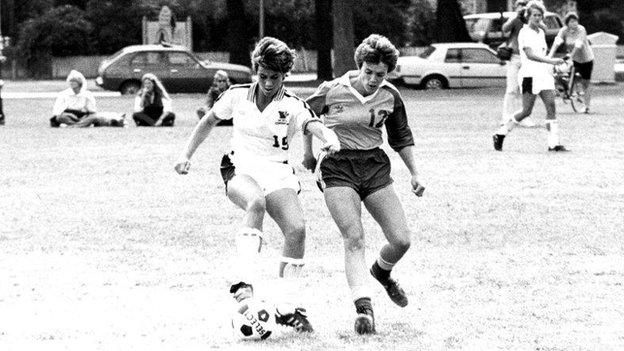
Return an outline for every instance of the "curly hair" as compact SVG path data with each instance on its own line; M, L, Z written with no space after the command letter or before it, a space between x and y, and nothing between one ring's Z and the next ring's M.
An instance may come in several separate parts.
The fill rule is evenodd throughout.
M535 9L541 12L542 16L546 13L546 9L542 1L535 0L531 0L527 5L525 11L525 16L526 18L530 17L531 13L531 10Z
M271 70L285 74L291 71L294 64L294 60L295 56L294 51L289 48L285 43L278 39L271 37L263 37L256 46L252 54L252 68L254 72L258 71L259 66L261 66Z
M395 69L399 55L399 52L393 44L384 36L377 34L372 34L361 42L355 51L354 57L357 67L361 68L364 62L374 64L385 63L388 67L388 72L391 72Z

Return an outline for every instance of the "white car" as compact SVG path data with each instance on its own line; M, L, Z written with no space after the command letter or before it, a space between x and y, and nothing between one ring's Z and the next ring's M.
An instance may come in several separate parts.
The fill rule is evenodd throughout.
M388 75L389 80L414 86L419 86L426 89L435 89L465 87L479 87L506 86L506 61L502 61L496 56L496 52L483 43L437 43L427 47L419 56L405 56L399 57L396 69Z

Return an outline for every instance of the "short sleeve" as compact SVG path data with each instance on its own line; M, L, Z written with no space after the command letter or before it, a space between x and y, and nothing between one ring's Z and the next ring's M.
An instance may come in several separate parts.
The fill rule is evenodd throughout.
M518 37L518 46L519 50L523 50L524 48L529 46L527 42L527 33L528 33L524 28L520 30Z
M327 101L326 97L332 86L332 81L322 83L312 95L305 100L309 106L316 114L316 115L320 115L325 114L328 110Z
M295 132L301 131L305 134L307 134L307 127L309 123L314 122L321 122L321 121L308 104L304 101L295 97L291 97L290 110L292 117L290 123L294 129Z
M86 110L90 113L96 113L97 111L96 105L96 101L94 96L90 91L86 91L88 92L85 92L86 102L86 107L85 105Z
M217 118L221 120L228 120L232 119L234 93L232 89L230 88L222 94L217 99L212 107L212 110Z

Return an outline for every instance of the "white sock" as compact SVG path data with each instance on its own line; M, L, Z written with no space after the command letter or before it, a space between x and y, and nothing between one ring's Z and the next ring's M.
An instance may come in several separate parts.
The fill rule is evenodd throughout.
M546 125L549 132L548 137L548 146L551 148L560 145L559 132L559 125L557 121L555 120L549 120L551 121L547 121Z
M294 311L294 307L301 307L300 294L302 279L302 272L306 262L302 259L297 259L286 257L282 257L280 260L278 278L277 284L273 288L276 290L274 295L279 297L279 300L276 305L279 311Z
M507 135L518 123L515 119L513 115L508 119L508 121L501 125L497 131L496 134L503 135Z
M377 263L381 269L388 271L391 271L396 264L397 263L391 263L384 260L380 255L377 260Z
M240 229L235 238L237 251L237 260L236 264L237 272L237 280L251 284L253 279L257 276L257 261L262 245L262 232L254 228L245 227Z

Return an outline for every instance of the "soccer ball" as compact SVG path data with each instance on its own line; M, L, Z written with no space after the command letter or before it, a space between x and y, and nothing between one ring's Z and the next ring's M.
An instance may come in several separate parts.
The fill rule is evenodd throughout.
M233 329L234 337L243 340L265 340L271 335L275 328L275 319L274 312L275 308L266 302L250 298L241 302L233 314L231 323Z

